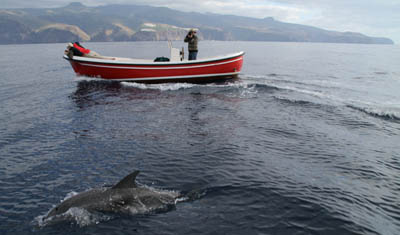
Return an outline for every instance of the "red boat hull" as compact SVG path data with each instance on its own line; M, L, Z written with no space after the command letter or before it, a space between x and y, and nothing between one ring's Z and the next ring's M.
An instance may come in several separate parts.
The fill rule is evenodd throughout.
M225 79L236 78L242 69L244 52L216 58L191 61L165 62L137 62L126 60L108 60L74 56L72 59L64 56L71 64L74 70L78 76L83 76L94 77L107 80L120 81L125 81L149 83L180 82L186 82L195 83L208 82Z

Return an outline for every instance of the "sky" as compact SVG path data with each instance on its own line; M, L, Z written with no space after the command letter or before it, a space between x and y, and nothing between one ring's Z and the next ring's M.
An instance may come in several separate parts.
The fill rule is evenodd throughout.
M167 7L178 10L189 12L191 11L205 13L230 14L258 18L273 17L277 20L289 23L296 23L314 26L329 30L359 32L369 36L388 37L395 41L396 45L400 43L400 0L201 0L197 1L191 0L77 0L85 5L90 6L95 6L111 4L135 4ZM64 6L75 0L0 0L1 4L0 8L50 8Z

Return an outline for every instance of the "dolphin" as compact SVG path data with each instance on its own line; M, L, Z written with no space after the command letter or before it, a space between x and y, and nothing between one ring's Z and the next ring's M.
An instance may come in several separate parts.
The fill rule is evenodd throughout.
M50 211L44 218L44 220L62 215L72 208L79 208L84 209L90 212L98 212L113 213L117 212L134 214L141 213L164 211L168 210L174 207L176 203L183 196L179 193L174 191L162 190L158 190L144 186L138 186L135 182L135 180L140 171L134 171L112 187L96 188L78 194L63 201L52 209Z

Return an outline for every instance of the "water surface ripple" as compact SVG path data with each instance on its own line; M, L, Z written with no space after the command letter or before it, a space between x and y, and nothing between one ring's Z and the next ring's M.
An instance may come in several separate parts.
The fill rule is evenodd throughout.
M400 48L395 46L281 43L215 42L203 41L200 45L199 57L207 57L241 50L246 51L243 73L237 81L207 85L177 84L148 85L99 81L76 77L68 63L60 57L65 44L15 45L0 46L0 62L2 74L0 85L0 234L389 234L400 234L400 79ZM140 170L139 183L156 188L189 192L193 190L200 192L197 200L179 203L169 212L131 215L117 214L75 214L72 221L46 225L40 224L40 218L69 194L107 185L111 185L134 170ZM89 47L104 54L150 58L165 55L169 51L163 42L134 42L128 43L86 43ZM23 57L14 51L25 51Z

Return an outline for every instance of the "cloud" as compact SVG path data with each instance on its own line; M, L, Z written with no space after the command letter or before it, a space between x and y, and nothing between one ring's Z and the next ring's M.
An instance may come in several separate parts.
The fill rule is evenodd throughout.
M300 1L296 0L205 0L199 1L175 0L79 0L84 4L90 6L94 6L110 4L135 4L168 7L174 9L189 12L193 11L203 13L208 12L212 13L237 15L260 18L269 17L273 17L278 20L286 22L304 24L310 25L332 30L360 32L372 36L382 36L389 37L400 43L400 13L400 0L350 0L304 0ZM70 3L70 0L37 0L33 1L29 0L2 0L2 8L42 7L46 7L50 8L64 6Z
M343 1L345 0L327 1L322 0L313 8L315 12L319 12L312 17L300 19L298 23L306 24L333 30L360 32L372 36L376 36L389 37L398 42L400 42L400 20L400 14L397 13L400 11L400 1L396 0L385 0L387 1L373 0L365 1L361 0ZM302 1L302 6L311 7L312 3L317 1L309 0ZM287 2L296 2L288 0Z

